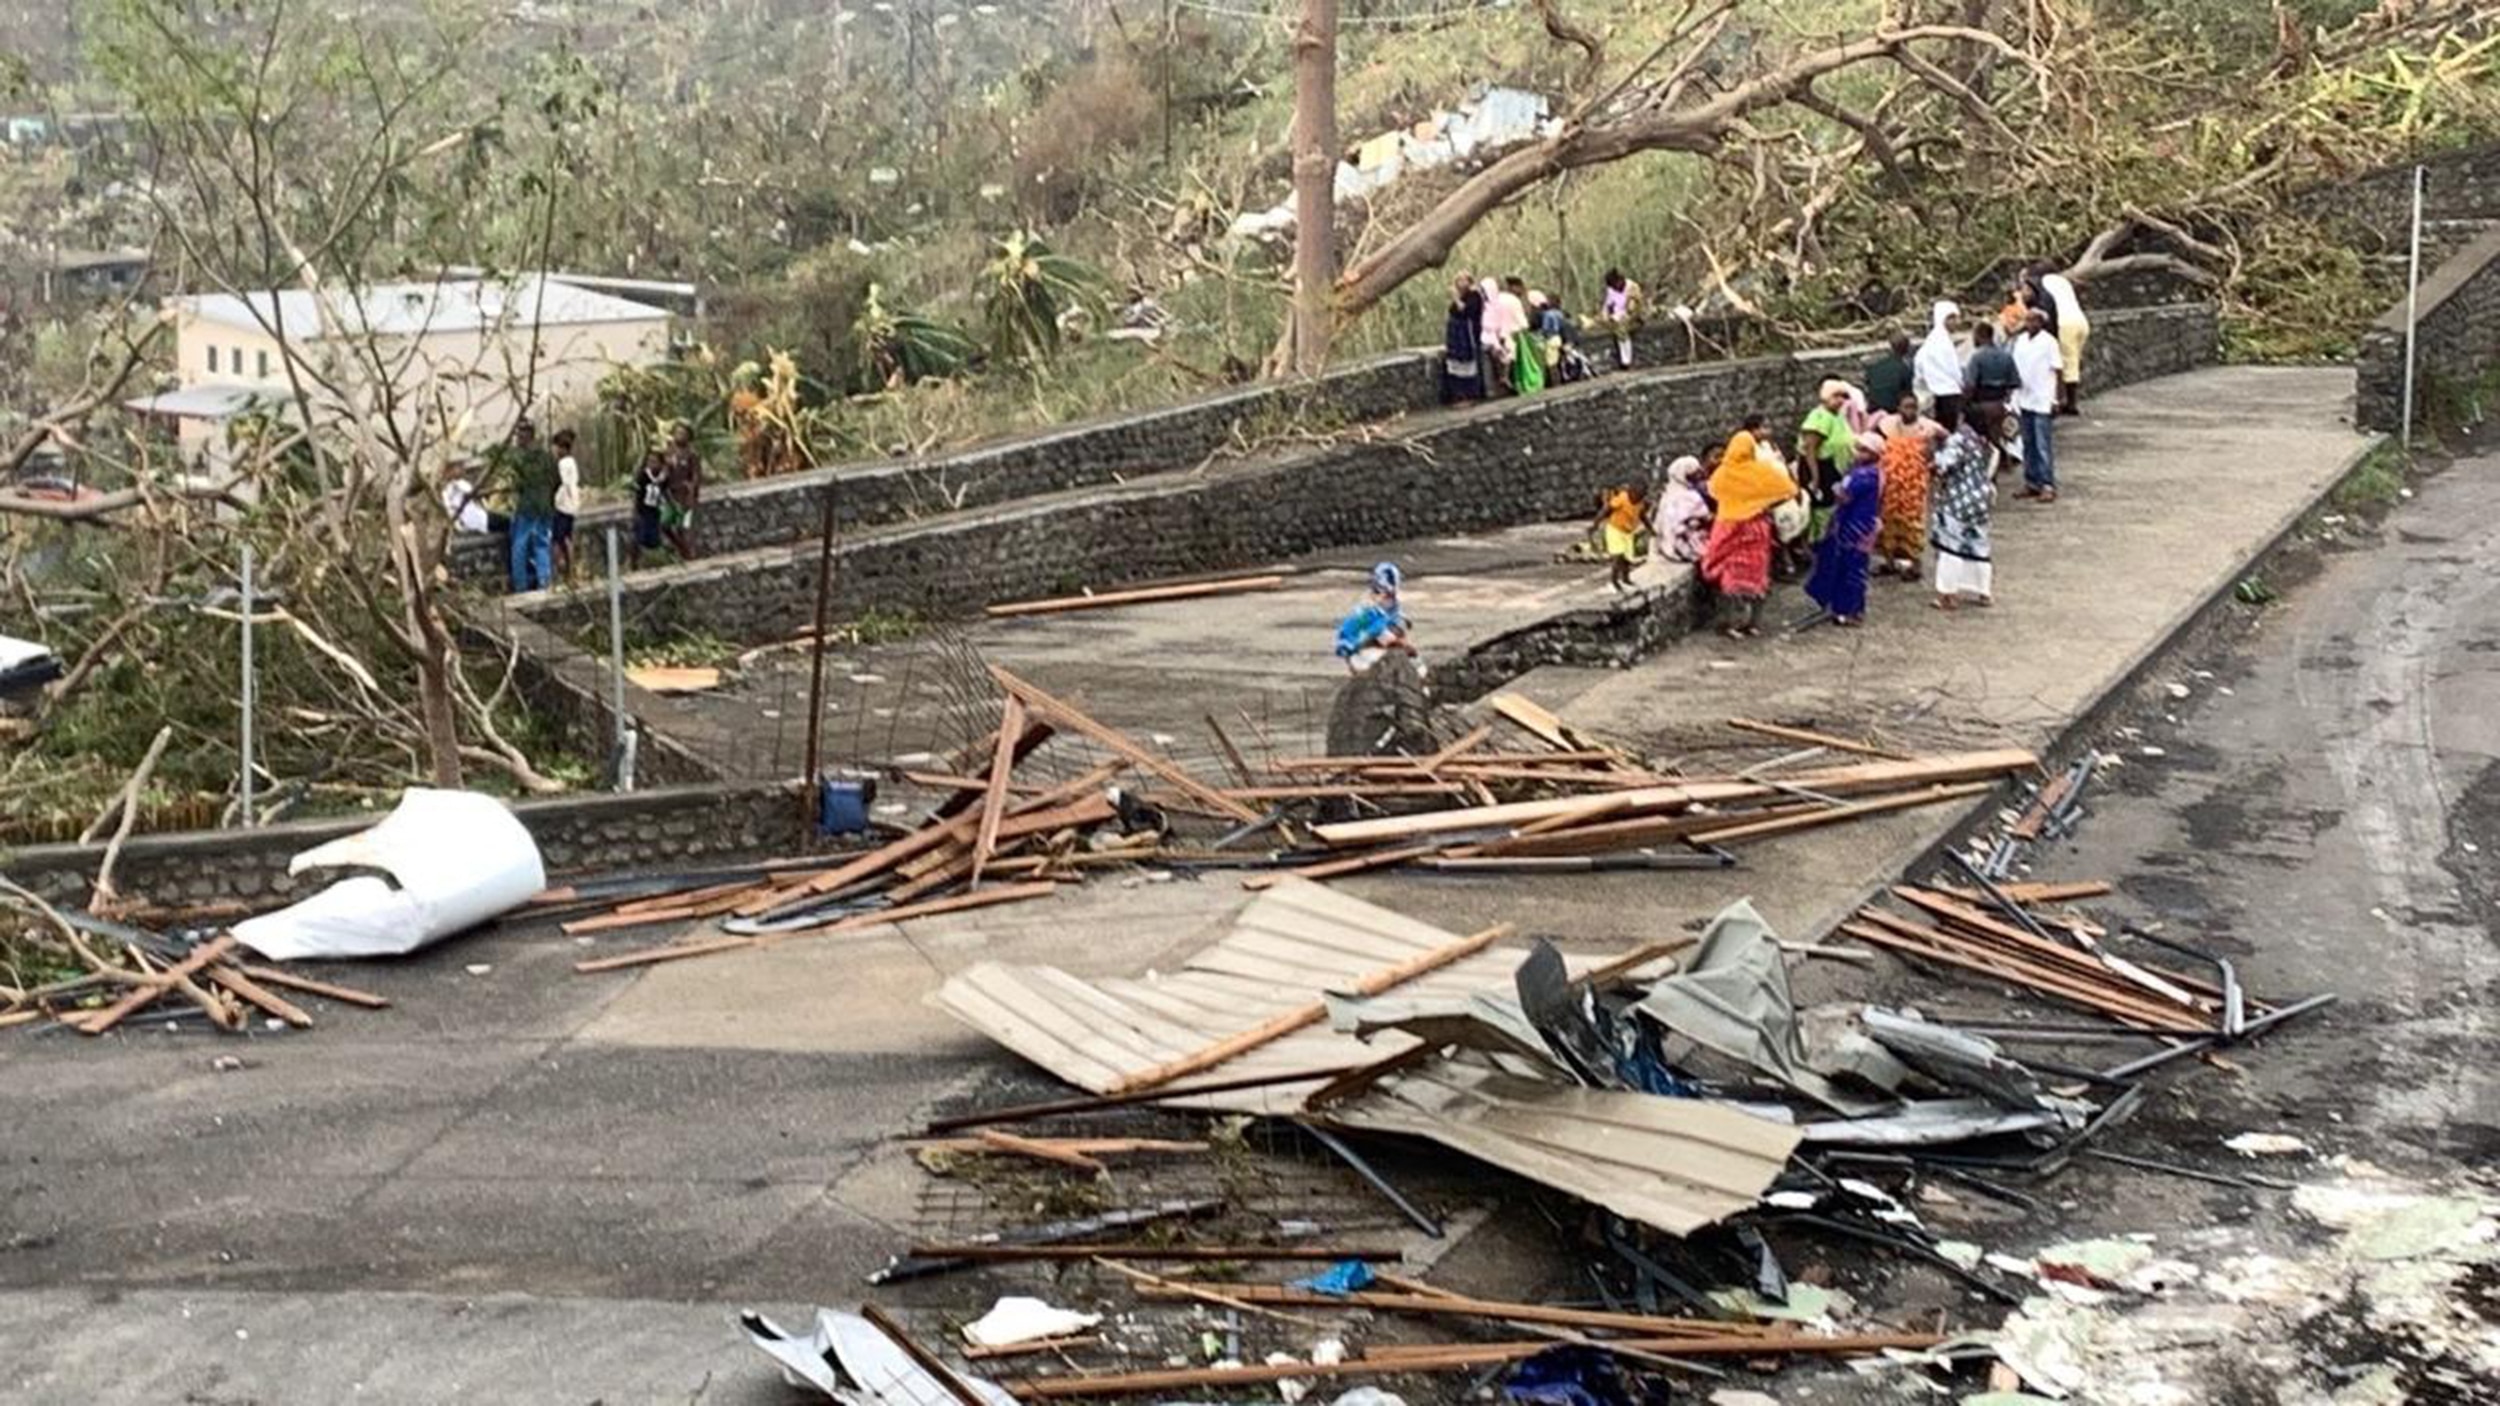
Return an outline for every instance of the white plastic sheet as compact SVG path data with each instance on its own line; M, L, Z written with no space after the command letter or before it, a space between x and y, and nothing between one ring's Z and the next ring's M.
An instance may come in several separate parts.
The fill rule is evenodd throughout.
M358 873L287 908L237 923L232 931L239 942L272 959L358 958L406 954L513 908L546 886L540 852L527 830L499 799L474 793L411 788L394 811L373 828L299 853L289 863L291 876L329 867L379 870L389 879Z
M1073 1335L1095 1327L1102 1321L1100 1316L1059 1308L1033 1297L1008 1296L1000 1298L986 1315L963 1328L964 1338L975 1347L994 1348Z

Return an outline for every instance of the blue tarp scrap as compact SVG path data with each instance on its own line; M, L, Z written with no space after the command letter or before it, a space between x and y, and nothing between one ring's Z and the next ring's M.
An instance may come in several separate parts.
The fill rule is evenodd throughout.
M1574 1344L1549 1349L1519 1363L1505 1386L1505 1401L1515 1406L1665 1406L1673 1398L1666 1383L1652 1379L1627 1380L1615 1355L1599 1347Z
M1377 1282L1377 1276L1366 1262L1358 1260L1346 1260L1337 1263L1316 1275L1293 1282L1294 1287L1331 1295L1345 1295L1363 1291Z

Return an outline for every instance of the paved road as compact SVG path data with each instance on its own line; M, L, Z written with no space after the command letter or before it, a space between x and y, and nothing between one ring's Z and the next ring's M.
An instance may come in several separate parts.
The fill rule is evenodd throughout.
M2148 721L2146 735L2110 743L2135 754L2058 870L2115 877L2145 917L2208 938L2279 991L2341 991L2321 1037L2284 1040L2232 1084L2245 1107L2296 1120L2325 1147L2418 1164L2500 1160L2500 1073L2493 1068L2500 990L2500 457L2464 461L2430 481L2375 533L2372 545L2326 550L2309 578L2258 619L2249 638L2205 662L2165 672L2190 694Z
M7 1046L8 1137L0 1147L0 1401L774 1401L777 1389L726 1331L731 1308L839 1301L904 1232L917 1175L876 1143L932 1099L999 1064L976 1042L917 1005L937 974L979 956L1067 959L1071 931L1087 935L1077 966L1136 971L1199 944L1231 901L1211 886L1168 885L1091 895L1091 907L941 925L855 944L782 946L792 964L682 963L658 980L574 978L572 945L541 931L489 933L429 957L359 973L403 999L393 1012L342 1015L309 1037L252 1047L244 1071L217 1073L207 1040L142 1032L96 1045L52 1037ZM2312 739L2287 739L2273 764L2325 797L2353 787L2370 803L2315 801L2356 815L2341 897L2371 884L2390 925L2318 927L2294 946L2316 962L2279 973L2294 987L2339 968L2355 932L2416 974L2385 976L2392 1005L2469 1052L2480 1018L2434 999L2465 970L2456 952L2495 890L2466 860L2500 853L2490 786L2457 759L2492 752L2493 700L2470 630L2472 590L2489 590L2490 542L2400 542L2338 563L2396 562L2385 577L2300 592L2348 596L2353 620L2313 629L2274 687L2337 685ZM2333 470L2354 441L2314 402L2303 433L2285 436L2206 533L2213 563L2131 582L2181 603L2273 521L2249 500L2282 501ZM1616 938L1649 937L1696 912L1693 895L1654 882L1588 900L1503 888L1551 930ZM1850 886L1920 836L1915 825L1783 855L1756 878L1802 907L1810 889ZM2417 536L2500 522L2490 478L2459 470L2397 520ZM2404 1126L2491 1124L2489 1091L2418 1064L2390 1071L2419 1103ZM2056 649L2056 620L2102 602L2041 592L2006 649ZM2156 818L2204 814L2184 792L2146 795L2145 821L2095 820L2086 843L2157 833ZM2417 732L2442 744L2390 773L2372 750L2418 692ZM2260 373L2209 373L2214 433L2240 397L2282 393ZM2369 603L2443 565L2453 576L2391 627ZM1689 686L1695 655L1683 651L1622 677L1625 690ZM2168 473L2166 440L2145 439L2099 463L2111 475ZM2055 550L2087 551L2125 519L2087 516L2088 487ZM1443 887L1419 914L1460 928L1488 894ZM2208 881L2214 900L2267 888L2271 872L2226 866ZM2479 882L2428 889L2422 856L2453 851ZM2377 633L2391 631L2412 662L2384 681L2371 676ZM2185 741L2140 777L2193 785ZM2179 430L2193 408L2159 385L2138 389ZM2114 452L2132 432L2103 427Z

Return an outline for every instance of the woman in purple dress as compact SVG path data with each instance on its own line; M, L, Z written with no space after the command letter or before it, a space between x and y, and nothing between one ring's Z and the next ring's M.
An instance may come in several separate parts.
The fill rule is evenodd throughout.
M1859 436L1854 463L1835 488L1833 513L1828 530L1816 547L1814 568L1805 587L1807 594L1828 612L1834 625L1852 627L1861 623L1866 610L1871 551L1880 526L1882 485L1878 461L1884 447L1883 437L1870 432Z

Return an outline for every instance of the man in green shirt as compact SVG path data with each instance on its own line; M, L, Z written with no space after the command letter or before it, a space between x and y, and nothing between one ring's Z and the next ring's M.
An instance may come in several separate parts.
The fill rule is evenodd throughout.
M512 485L513 505L510 536L509 583L514 593L544 589L552 582L552 538L559 473L555 457L538 440L534 424L525 417L515 423L509 443L499 449L495 458Z

